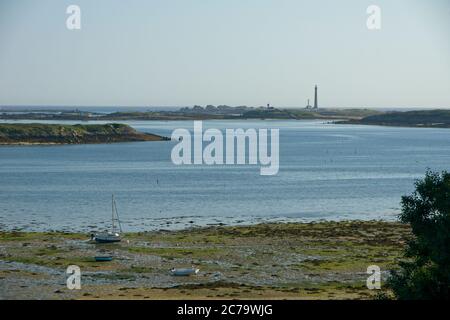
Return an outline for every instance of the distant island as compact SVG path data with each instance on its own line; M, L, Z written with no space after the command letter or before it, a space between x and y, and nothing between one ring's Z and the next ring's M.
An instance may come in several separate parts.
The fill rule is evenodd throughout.
M0 145L19 144L84 144L107 143L141 141L160 141L169 140L169 138L157 135L139 132L127 125L123 124L82 125L38 124L0 124Z
M0 110L0 120L22 120L45 121L49 120L58 121L161 121L188 120L250 120L254 119L293 120L330 120L337 124L356 124L413 127L427 127L450 128L450 110L389 111L384 111L361 108L346 109L326 108L309 109L305 108L299 109L277 108L269 106L254 107L240 106L233 107L224 105L215 106L209 105L204 107L196 105L192 107L184 107L177 110L167 111L124 111L107 113L83 111L76 109L72 110L64 109L42 110L24 109L17 111L12 107Z
M367 109L327 109L323 108L311 110L305 109L296 109L278 108L267 106L256 107L238 106L234 107L223 105L216 106L208 105L204 107L196 105L192 107L185 107L172 111L135 111L104 113L98 112L88 112L75 109L73 110L35 110L31 109L19 111L15 111L13 107L0 111L0 119L7 120L60 120L83 121L99 120L104 121L145 120L211 120L268 119L292 119L296 120L309 119L327 119L344 120L359 119L366 116L380 114L383 112Z
M450 110L422 110L418 111L392 112L364 117L360 119L351 119L344 121L334 122L341 124L353 124L372 125L393 126L439 128L450 128Z

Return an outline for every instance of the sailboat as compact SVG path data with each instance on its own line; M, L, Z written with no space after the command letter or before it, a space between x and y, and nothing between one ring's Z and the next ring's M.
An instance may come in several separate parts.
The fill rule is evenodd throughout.
M109 243L120 242L121 238L120 233L122 233L122 229L117 209L116 203L114 197L114 195L112 195L112 229L110 232L106 232L94 234L92 234L92 240L93 240L99 243ZM118 226L118 231L117 229Z

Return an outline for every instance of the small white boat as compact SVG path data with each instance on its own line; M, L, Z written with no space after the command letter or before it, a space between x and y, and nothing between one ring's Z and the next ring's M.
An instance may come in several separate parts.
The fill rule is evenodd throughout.
M193 268L174 268L170 270L171 275L174 276L187 276L194 275L198 274L199 270L200 269L196 268L192 267Z
M112 195L112 231L110 232L104 232L93 234L91 236L91 240L93 240L99 243L109 243L120 242L121 238L120 234L122 231L121 224L120 222L116 204L114 197L114 195ZM116 221L119 228L119 232L116 231Z

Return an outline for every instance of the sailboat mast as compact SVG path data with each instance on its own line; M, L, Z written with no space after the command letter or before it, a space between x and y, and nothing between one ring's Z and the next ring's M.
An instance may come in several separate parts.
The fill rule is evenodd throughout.
M118 213L117 206L115 201L114 199L114 204L116 217L118 224L120 233L122 233L122 229L121 224Z
M112 195L112 232L115 233L115 228L114 213L115 209L114 211L114 195Z

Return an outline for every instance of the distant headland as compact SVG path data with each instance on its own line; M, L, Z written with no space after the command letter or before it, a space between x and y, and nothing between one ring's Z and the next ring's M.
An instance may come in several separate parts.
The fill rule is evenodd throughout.
M21 109L18 111L13 107L5 108L4 106L0 111L0 119L7 120L54 120L89 121L96 120L107 121L138 120L142 121L149 120L221 120L258 119L292 119L296 120L309 119L331 119L342 120L359 119L366 116L379 114L383 112L367 109L330 109L320 108L308 110L309 109L299 109L277 108L269 105L258 107L236 106L234 107L225 105L213 106L214 105L200 106L196 105L192 107L183 107L176 110L158 111L149 110L137 111L96 112L92 111L84 111L77 109L59 109L55 108L49 109Z
M82 124L72 125L48 124L33 123L31 124L0 124L0 145L21 144L84 144L107 143L141 141L162 141L169 140L169 138L153 134L139 132L127 125L123 124L81 125Z
M350 119L350 120L335 122L342 124L351 124L374 125L393 126L437 128L450 128L450 110L420 110L419 111L389 112L376 115L372 115L358 119Z

